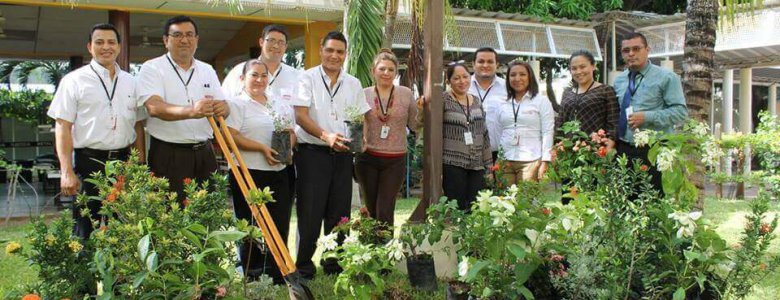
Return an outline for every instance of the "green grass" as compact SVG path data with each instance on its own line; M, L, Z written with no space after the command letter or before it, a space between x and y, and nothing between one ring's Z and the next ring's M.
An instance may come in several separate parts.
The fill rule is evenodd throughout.
M744 216L749 210L748 203L744 201L722 200L709 198L705 204L705 217L717 226L717 231L726 239L729 244L736 244L744 225ZM36 271L30 267L26 262L17 256L9 257L3 251L0 255L0 283L0 296L18 284L33 282L36 278ZM775 271L754 287L753 291L747 299L753 300L764 299L775 299L780 293L780 271ZM387 278L388 286L403 290L415 300L444 299L444 283L440 282L439 290L435 293L429 293L414 291L409 288L405 276L400 274L392 274ZM314 293L317 299L339 299L334 296L332 287L335 280L335 276L325 276L320 274L316 279L308 284ZM8 226L0 226L0 245L4 246L4 242L11 240L21 241L24 243L26 232L32 228L29 224L16 224ZM417 204L418 199L402 199L397 202L395 224L400 225L406 222ZM297 226L297 218L293 212L291 223L291 232L288 245L295 245L295 233ZM776 239L768 251L775 255L780 255L780 239ZM287 299L287 289L280 288L275 294L277 299ZM780 212L780 204L774 203L771 210L776 214ZM320 250L314 256L315 263L319 262ZM295 247L290 247L294 258ZM352 215L356 216L357 210Z

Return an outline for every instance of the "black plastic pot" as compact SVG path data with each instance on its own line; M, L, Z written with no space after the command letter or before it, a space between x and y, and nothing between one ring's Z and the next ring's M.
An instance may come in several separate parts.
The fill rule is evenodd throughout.
M291 136L289 131L285 130L281 131L274 131L272 135L272 139L271 148L278 153L273 158L279 161L283 164L288 165L292 164L291 153Z
M428 291L434 291L438 289L434 260L432 255L418 255L408 257L406 263L409 276L409 280L412 286L418 289Z
M349 151L353 153L363 153L363 123L353 123L348 121L344 123L347 123L348 137L352 141L349 144Z
M470 298L468 294L468 286L464 283L459 282L455 281L456 282L450 282L447 287L446 296L446 300L469 300Z

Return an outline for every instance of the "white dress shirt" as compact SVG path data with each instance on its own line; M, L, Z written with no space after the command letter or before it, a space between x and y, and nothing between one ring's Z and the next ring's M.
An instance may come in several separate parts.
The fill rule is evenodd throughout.
M498 122L498 110L502 103L506 102L507 98L505 79L495 76L491 85L486 89L481 88L476 79L475 75L472 75L471 80L472 81L469 90L469 94L479 97L481 101L486 114L486 125L488 129L488 133L490 140L490 146L492 151L498 151L500 143L499 143L501 128Z
M498 121L501 129L500 134L500 146L503 150L505 159L511 161L534 161L540 159L544 161L551 161L550 151L553 143L554 127L554 112L551 104L545 96L538 94L534 97L530 97L530 93L526 93L520 101L514 100L505 100L498 109ZM515 120L515 112L517 117Z
M136 121L144 118L143 109L136 109L136 103L135 91L136 83L132 75L124 71L115 62L115 76L111 79L109 71L93 59L90 63L64 76L55 94L47 114L50 118L63 120L73 123L72 131L73 143L73 148L89 148L101 150L114 150L126 147L134 141L136 137L134 127ZM113 100L108 100L113 93Z
M137 93L139 106L143 105L150 97L156 95L161 97L166 103L179 106L193 106L198 101L206 96L210 96L218 100L224 100L217 74L211 66L194 58L190 70L184 70L176 64L167 52L166 54L148 61L144 63L138 76ZM175 121L166 121L153 117L149 117L147 123L147 131L154 137L160 140L173 143L198 143L206 141L212 137L212 130L206 118L190 119Z
M231 98L228 102L232 112L226 120L228 126L240 132L241 135L249 139L270 147L272 142L272 136L274 129L274 114L281 114L288 118L293 118L294 116L290 114L289 105L277 99L270 98L267 92L267 102L266 106L253 100L250 96L243 92L239 96ZM279 164L272 166L268 164L263 153L258 151L249 151L241 149L239 150L244 162L249 169L269 171L279 171L285 168L287 165Z
M302 72L288 65L281 63L275 74L269 74L269 80L268 93L275 99L284 101L291 104L295 95L295 89ZM241 62L231 69L231 70L222 82L222 90L224 95L229 99L237 97L244 91L244 84L240 79L246 62Z
M335 85L331 88L328 86L332 80L326 75L321 66L317 66L303 72L298 82L297 95L294 99L294 106L309 107L309 115L316 124L327 132L340 133L348 138L347 127L344 121L347 120L346 109L350 107L355 107L359 113L364 114L371 109L366 102L363 89L358 79L348 74L342 69ZM319 136L313 136L299 126L296 130L296 135L300 142L319 145L328 146Z

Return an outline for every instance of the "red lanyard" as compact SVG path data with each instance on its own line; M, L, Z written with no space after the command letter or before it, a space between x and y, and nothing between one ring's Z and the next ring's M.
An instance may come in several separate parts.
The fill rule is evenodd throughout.
M375 85L375 90L376 96L374 100L377 107L379 107L381 111L377 111L377 116L381 122L385 123L389 120L390 114L390 110L392 107L393 102L394 84L388 98L386 107L382 105L382 101L378 90Z

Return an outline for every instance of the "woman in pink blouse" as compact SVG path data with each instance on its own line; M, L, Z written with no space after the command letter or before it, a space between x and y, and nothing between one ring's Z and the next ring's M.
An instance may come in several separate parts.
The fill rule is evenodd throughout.
M411 90L402 86L394 85L393 81L398 73L398 61L395 55L388 49L382 49L376 56L374 60L373 73L376 85L365 89L366 100L371 108L370 112L366 114L365 127L366 151L356 157L355 170L357 180L360 186L362 197L371 217L392 226L394 222L394 213L396 198L404 179L405 167L405 159L407 148L407 128L414 129L418 128L417 115L417 108L414 102Z

